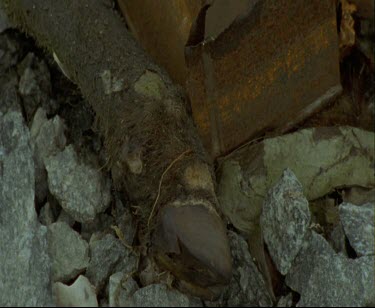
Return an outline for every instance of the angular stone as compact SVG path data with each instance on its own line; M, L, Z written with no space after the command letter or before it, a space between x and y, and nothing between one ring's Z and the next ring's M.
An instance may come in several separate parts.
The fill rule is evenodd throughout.
M136 292L139 288L137 284L133 278L129 276L129 274L121 272L117 272L110 277L109 282L109 307L122 307L126 305L126 302L134 292Z
M101 172L97 169L79 162L78 158L71 144L64 151L57 154L46 159L46 166L48 174L48 183L50 191L56 198L64 210L78 222L88 222L93 220L97 214L104 211L108 206L110 202L110 184L108 179L103 176Z
M49 254L52 261L52 277L53 281L67 282L74 278L85 270L89 263L89 252L88 243L81 238L79 234L69 227L66 223L60 222L52 223L48 228L48 234Z
M339 208L340 216L341 220L345 233L348 238L351 245L359 256L374 255L375 253L375 221L374 217L375 205L374 203L368 203L361 206L357 206L349 203L342 203Z
M169 289L166 285L162 284L153 284L140 289L133 294L129 300L125 303L125 307L190 307L189 297L185 295L174 289Z
M38 222L37 216L34 205L34 164L29 139L29 133L27 128L24 124L22 114L15 112L10 112L0 117L0 239L0 306L50 306L52 302L50 282L50 262L47 252L47 229Z
M265 241L271 256L278 270L284 275L288 272L292 262L298 253L301 247L310 222L310 213L307 199L304 196L302 186L294 174L290 169L286 169L283 173L281 178L278 182L268 193L263 206L263 210L261 216L261 225Z
M233 275L230 283L224 292L224 298L225 306L268 306L272 305L272 301L267 289L267 287L261 274L254 263L248 249L248 245L244 239L236 233L229 231L229 237L233 261Z
M138 263L136 256L117 239L112 234L108 234L100 239L96 239L92 238L90 241L90 255L91 257L89 265L86 272L86 275L99 292L104 287L107 281L112 274L119 271L130 274L135 271Z
M302 296L297 306L301 307L308 306L324 306L328 307L337 306L351 306L355 307L373 304L374 298L373 291L375 286L374 281L374 257L363 257L355 260L349 259L341 255L337 255L323 237L313 232L307 236L307 239L294 262L286 278L286 284Z
M46 198L48 190L47 177L47 173L45 169L45 163L47 158L60 152L66 146L66 139L64 133L65 125L59 116L55 116L53 119L47 120L46 111L42 108L38 108L34 116L30 131L31 135L31 139L34 151L34 155L36 170L35 169L36 183L36 193L37 201L40 202Z
M56 306L61 307L98 307L98 304L96 296L95 289L90 283L88 279L84 276L80 275L72 285L68 286L62 283L58 282L53 284L53 293Z

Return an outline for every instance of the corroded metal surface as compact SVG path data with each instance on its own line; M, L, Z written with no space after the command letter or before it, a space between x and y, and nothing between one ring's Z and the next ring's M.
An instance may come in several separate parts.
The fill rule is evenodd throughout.
M204 142L214 158L229 152L250 139L266 131L285 129L305 118L341 91L339 72L336 15L333 1L277 0L265 0L253 2L254 6L246 18L237 20L214 40L208 40L197 45L188 47L186 52L189 74L187 88L191 101L194 118Z

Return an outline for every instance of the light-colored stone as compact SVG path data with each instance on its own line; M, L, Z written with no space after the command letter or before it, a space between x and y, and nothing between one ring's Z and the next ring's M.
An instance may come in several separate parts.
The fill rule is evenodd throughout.
M48 234L49 254L52 261L52 277L53 281L67 282L74 278L85 270L89 263L89 252L88 243L81 238L79 234L69 227L66 223L60 222L52 223L48 228Z
M375 203L368 203L361 206L357 206L349 203L342 203L339 208L340 217L345 233L348 238L351 245L359 256L374 255L375 253L375 219L374 215L375 207Z
M309 201L323 197L337 187L359 186L364 187L375 187L375 181L373 163L375 158L374 141L374 133L351 127L337 127L333 128L320 128L306 129L279 137L266 139L262 142L244 147L223 160L218 171L218 197L221 210L236 228L247 233L251 233L260 216L264 199L269 189L277 182L285 168L290 168L302 184L304 194Z
M52 301L50 282L50 260L47 253L47 228L39 223L35 209L34 200L34 163L31 150L28 130L23 121L22 114L15 112L10 112L4 115L0 115L0 246L0 306L50 306Z
M110 184L109 179L105 178L101 172L96 168L84 164L80 162L71 144L55 156L51 156L46 159L46 166L48 174L48 185L51 192L56 198L64 210L78 222L89 222L93 220L97 214L104 211L108 206L110 202Z
M233 272L231 281L225 291L223 298L225 306L233 307L234 306L259 306L263 307L272 305L272 301L267 289L267 287L261 274L254 263L248 249L248 245L244 239L236 233L229 231L229 237L231 250L233 261Z
M57 282L53 284L53 294L56 306L61 307L98 307L97 297L96 296L95 289L90 283L88 279L84 276L80 275L72 285L68 286L62 283Z
M310 223L310 215L308 202L304 196L302 186L294 174L290 169L286 169L279 180L274 187L270 189L265 200L261 217L261 225L265 242L266 243L270 254L276 266L283 276L288 272L292 262L298 253L304 240L305 235Z
M37 202L41 202L46 198L48 190L47 175L45 168L45 163L47 158L60 152L66 146L66 139L64 133L65 127L60 117L56 116L50 120L47 119L45 110L39 107L34 116L30 131L32 144L34 151L36 185L36 192Z
M340 254L336 254L325 239L321 236L312 231L307 237L306 241L294 262L292 267L286 277L286 284L302 296L297 306L301 307L310 306L324 307L341 306L351 306L356 307L374 305L374 291L375 287L374 278L374 256L368 256L353 260L346 257Z

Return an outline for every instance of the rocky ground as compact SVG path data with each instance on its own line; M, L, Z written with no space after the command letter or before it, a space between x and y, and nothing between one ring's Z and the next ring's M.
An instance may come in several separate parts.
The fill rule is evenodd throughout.
M112 186L111 178L105 167L106 159L101 139L95 132L94 114L77 89L61 72L53 59L35 46L34 42L12 29L6 29L7 22L0 17L0 247L0 306L44 306L48 305L69 306L250 306L366 306L375 305L374 199L372 190L353 190L346 192L357 197L342 199L334 205L335 219L328 229L319 220L310 200L314 199L303 188L307 185L297 172L286 168L268 191L262 204L261 225L271 262L276 274L272 275L275 294L271 294L270 288L248 248L245 236L234 227L236 219L228 214L233 224L227 224L234 266L232 281L218 301L208 302L183 294L168 284L149 279L148 267L139 272L139 252L136 248L137 225L132 215L133 209L124 196L117 193ZM358 132L362 145L374 138L372 133ZM221 201L228 197L223 186L230 187L223 179L219 185ZM228 173L237 176L235 167ZM356 176L355 163L351 175ZM363 179L367 174L360 173L358 177Z

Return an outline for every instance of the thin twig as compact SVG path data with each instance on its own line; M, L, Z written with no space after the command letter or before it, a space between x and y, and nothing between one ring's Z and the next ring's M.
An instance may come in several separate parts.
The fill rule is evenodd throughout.
M171 163L165 170L161 176L159 183L158 192L157 196L153 205L152 210L148 219L148 223L147 225L149 230L150 225L150 222L152 218L158 201L160 196L161 190L161 186L165 175L177 161L179 161L182 157L192 151L189 149L182 153L175 159L171 162Z

